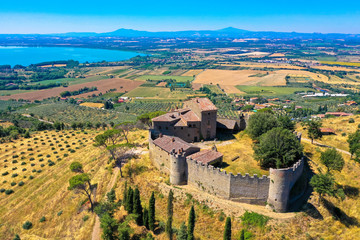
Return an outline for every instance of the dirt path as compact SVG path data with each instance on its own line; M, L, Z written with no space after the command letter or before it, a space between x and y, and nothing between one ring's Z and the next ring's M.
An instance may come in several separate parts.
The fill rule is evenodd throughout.
M313 145L314 144L324 147L333 148L333 146L326 145L322 143L315 141L313 141ZM336 150L340 152L351 156L351 153L347 151L337 148L335 148ZM311 143L311 139L303 138L302 136L301 140L304 141Z
M98 216L96 215L95 223L93 228L92 235L91 239L94 240L99 240L101 239L101 235L100 220ZM116 182L118 176L120 172L120 170L119 166L116 166L114 169L114 171L111 179L107 186L106 191L107 192L109 192L114 186ZM95 198L94 200L96 200Z

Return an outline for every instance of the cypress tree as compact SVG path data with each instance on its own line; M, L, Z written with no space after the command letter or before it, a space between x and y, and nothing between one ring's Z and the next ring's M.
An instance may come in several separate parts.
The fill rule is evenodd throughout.
M143 213L143 223L145 227L149 230L149 217L147 208L144 208Z
M187 240L187 228L184 221L181 225L179 231L177 235L177 240Z
M154 192L152 192L151 197L149 201L149 227L151 231L154 231L155 227L155 199Z
M138 190L137 186L134 192L133 199L133 213L136 214L136 223L140 226L144 225L143 224L143 215L141 202L139 188Z
M167 207L167 215L168 217L166 225L165 230L170 240L172 239L173 232L172 231L173 212L173 194L172 190L170 190L168 198Z
M231 218L229 217L227 217L225 225L225 227L223 239L226 240L231 240Z
M245 240L245 231L246 230L242 229L240 235L240 239L238 240Z
M20 236L19 236L17 233L13 239L14 240L21 240Z
M188 234L187 239L190 240L194 240L194 236L195 220L195 213L193 205L190 210L188 222L188 229L187 236Z
M129 187L127 195L126 207L126 211L127 209L128 213L132 213L133 209L133 197L134 193L132 188L130 187Z

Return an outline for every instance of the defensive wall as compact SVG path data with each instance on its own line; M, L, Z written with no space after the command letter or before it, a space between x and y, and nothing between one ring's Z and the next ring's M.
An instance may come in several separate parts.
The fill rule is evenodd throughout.
M290 168L278 169L274 169L270 168L270 172L269 176L258 177L256 174L252 176L246 173L245 175L238 174L234 175L211 165L207 165L193 160L190 158L178 153L168 153L154 144L150 132L149 139L149 146L150 158L155 166L160 170L170 175L170 182L176 185L189 184L198 188L210 194L234 201L262 205L268 204L271 208L278 212L286 212L288 207L290 191L303 172L304 166L304 159L301 159Z

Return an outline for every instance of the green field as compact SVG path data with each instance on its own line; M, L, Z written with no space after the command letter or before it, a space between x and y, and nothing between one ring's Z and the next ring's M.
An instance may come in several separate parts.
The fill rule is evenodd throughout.
M94 76L85 78L63 78L50 80L46 80L39 82L32 83L35 85L35 84L39 84L44 85L52 83L69 83L69 85L72 85L84 83L97 81L105 79L107 79L110 77L99 75L98 76Z
M156 98L179 99L185 99L187 95L192 94L193 94L193 91L189 89L185 89L177 90L171 92L169 88L151 87L139 87L125 94L124 96L135 98L134 97L152 98Z
M138 77L137 76L137 80L153 80L158 81L162 80L173 79L177 81L178 82L194 81L192 76L177 76L159 75L143 75Z
M5 96L21 93L23 93L37 91L35 90L0 90L0 96Z
M360 67L360 63L358 62L345 62L329 61L320 61L321 64L332 65L347 66L356 67Z
M261 95L268 96L285 95L289 95L295 93L293 92L298 92L302 91L303 92L310 91L314 91L314 90L310 88L285 87L281 87L261 86L244 86L240 85L235 87L239 88L238 89L250 95L258 94Z

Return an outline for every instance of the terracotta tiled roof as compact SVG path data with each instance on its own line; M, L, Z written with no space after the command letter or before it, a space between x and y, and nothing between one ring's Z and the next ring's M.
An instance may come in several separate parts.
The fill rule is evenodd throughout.
M223 154L219 152L212 150L204 150L193 154L189 156L188 157L198 162L200 162L206 164L212 164L210 163L216 160L217 160L223 156Z
M200 121L200 119L193 111L189 111L185 113L180 116L184 121L188 122L189 120L189 122Z
M194 98L188 101L190 101L195 102L200 108L200 109L204 111L217 110L216 106L207 98Z
M320 131L323 133L335 133L335 130L331 128L320 128Z
M236 125L236 121L235 120L227 119L217 119L217 127L224 129L234 130Z
M189 143L188 143L181 139L177 137L164 135L158 138L153 141L155 145L159 147L165 151L169 153L171 153L174 148L176 152L182 151L186 152L190 149L193 148L201 150L200 149L200 148Z

